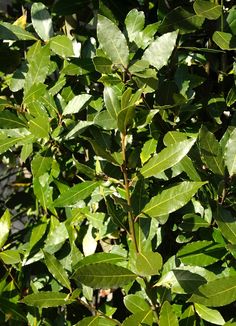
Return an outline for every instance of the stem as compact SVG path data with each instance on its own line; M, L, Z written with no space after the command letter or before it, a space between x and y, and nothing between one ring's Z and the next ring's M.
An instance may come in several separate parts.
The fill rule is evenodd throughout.
M134 245L136 253L140 252L139 251L135 234L135 230L134 223L135 217L133 216L133 212L131 208L131 200L129 186L128 175L127 171L126 152L126 134L121 133L121 141L122 153L123 163L121 167L122 172L123 174L124 182L124 186L126 193L126 198L129 209L128 213L129 231L130 235Z

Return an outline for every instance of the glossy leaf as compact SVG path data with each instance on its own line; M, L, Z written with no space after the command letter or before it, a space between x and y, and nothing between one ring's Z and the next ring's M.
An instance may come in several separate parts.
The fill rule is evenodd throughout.
M212 242L208 241L196 241L198 242L193 242L186 245L178 251L177 256L184 264L187 264L197 266L206 266L212 264L222 258L226 252L224 246L220 244L216 244Z
M179 32L175 31L173 32L167 33L154 40L145 51L142 57L142 59L148 62L158 70L162 68L163 66L167 65L169 59L174 49L176 42L178 34L178 33Z
M135 325L139 326L146 325L152 325L153 321L153 313L151 309L148 310L139 312L138 312L126 318L122 325L125 326L131 326Z
M64 35L59 35L50 39L50 47L53 52L60 56L64 57L73 56L74 54L72 41L66 36Z
M0 154L1 154L5 152L9 149L14 145L16 145L16 144L21 142L23 139L23 137L11 137L13 138L9 138L1 140L0 141Z
M61 285L65 287L71 291L71 287L69 279L67 273L64 269L60 262L54 256L49 253L45 251L44 252L44 256L46 265L48 269L53 276Z
M145 21L145 16L143 12L136 9L132 9L127 15L125 20L126 28L130 42L133 42L140 32L143 30Z
M236 37L234 36L230 33L223 32L219 31L215 31L212 37L213 41L223 50L232 50L236 49Z
M235 301L236 297L236 276L228 276L230 277L225 277L217 279L201 286L199 288L196 294L193 294L189 300L191 302L197 303L205 306L214 307L218 307L222 306L227 305Z
M159 274L159 272L162 267L162 258L160 254L156 252L140 252L142 253L138 253L136 259L136 265L137 273L143 276L155 275Z
M103 74L107 74L112 73L112 61L105 57L101 57L97 56L93 58L93 62L96 70L97 71Z
M108 86L104 88L104 100L106 108L111 117L116 121L117 119L118 113L120 112L121 108L120 103L118 99L118 97L115 91L112 87L108 87Z
M215 217L217 224L223 236L232 244L236 244L236 224L235 217L230 211L220 207Z
M159 194L153 197L145 207L142 211L142 216L148 216L156 218L171 213L184 206L192 198L199 188L205 184L204 182L190 182L186 181L179 184L168 189L164 190Z
M215 20L219 18L221 14L222 10L222 6L205 0L195 0L193 7L195 11L198 16L201 16L210 20Z
M195 141L194 139L191 139L171 145L162 150L161 152L156 155L155 155L141 168L140 173L146 178L157 175L162 172L170 168L176 164L186 155L193 145Z
M28 41L33 40L35 41L36 39L33 34L30 33L19 26L13 25L9 23L5 22L0 22L0 37L1 39L10 40L30 40Z
M143 165L148 160L155 151L156 149L157 144L157 140L153 139L148 139L150 140L146 141L142 148L141 155L140 153L140 158Z
M77 326L111 326L116 326L117 324L118 323L114 320L106 318L103 317L98 315L99 316L88 317L84 318L76 324L74 325Z
M97 35L101 47L107 55L111 60L113 64L121 65L126 68L128 64L128 59L129 53L127 43L125 37L114 23L107 18L101 15L98 15Z
M171 305L168 301L165 301L161 308L159 321L159 325L162 326L178 326L178 321L177 316L176 316L172 306Z
M77 113L86 106L91 99L91 95L87 94L82 94L74 97L67 105L63 111L63 115L65 115Z
M203 305L195 303L195 305L194 303L195 309L200 318L205 320L213 324L218 325L224 325L225 323L224 319L220 313L220 312L215 309L211 309Z
M4 129L25 128L26 126L26 124L13 113L9 111L5 110L1 112L0 113L0 129Z
M206 127L202 127L199 135L200 149L201 157L207 168L211 170L213 172L219 175L224 175L224 161L222 152L220 146L213 133L209 132Z
M226 165L230 176L236 174L236 152L235 148L236 142L236 129L231 133L226 145L225 150L224 156L225 158L225 163Z
M119 255L115 254L102 252L103 253L97 253L88 256L79 261L79 262L76 266L77 268L81 267L85 265L95 264L100 263L100 264L103 263L116 264L125 260L125 258ZM75 273L75 278L76 276L76 271Z
M42 291L37 293L28 295L27 296L23 298L22 302L26 304L27 305L36 307L40 308L55 307L62 306L70 304L74 302L74 299L70 299L68 295L69 294L58 292L44 292Z
M95 288L111 288L111 287L115 288L129 283L135 280L136 275L129 270L123 267L107 263L97 263L95 264L91 264L82 266L77 269L76 274L80 282L88 286Z
M11 226L11 218L9 210L6 210L5 212L0 219L0 247L1 249L4 245L6 241L7 241Z
M126 307L130 312L134 314L139 312L146 311L150 308L150 307L148 303L145 299L140 296L133 294L128 294L130 295L126 295L124 299L124 303Z
M79 201L85 199L98 187L100 183L95 181L86 181L81 183L74 186L64 193L61 194L54 202L54 207L64 207L71 206L75 204Z
M52 20L50 15L46 7L43 3L39 2L37 3L33 3L33 4L31 8L31 17L33 26L35 30L39 36L42 40L47 41L53 36L53 29Z
M20 251L14 250L8 249L10 250L6 250L2 252L0 252L0 258L5 264L9 264L11 265L19 263L21 260L21 258L19 252Z
M49 123L49 119L45 116L38 116L38 117L30 119L29 124L29 129L30 131L35 137L40 138L48 138L49 130L50 128Z

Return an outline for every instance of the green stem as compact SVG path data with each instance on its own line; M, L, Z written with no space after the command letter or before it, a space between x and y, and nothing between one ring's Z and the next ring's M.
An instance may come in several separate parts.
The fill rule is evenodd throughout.
M135 234L135 229L134 224L135 218L133 215L132 207L131 203L131 199L129 187L129 183L127 170L126 153L126 135L122 133L121 136L121 141L122 153L123 163L121 167L122 172L123 174L124 182L124 186L126 193L126 198L129 209L128 213L129 231L130 235L134 245L136 253L140 252L139 251Z

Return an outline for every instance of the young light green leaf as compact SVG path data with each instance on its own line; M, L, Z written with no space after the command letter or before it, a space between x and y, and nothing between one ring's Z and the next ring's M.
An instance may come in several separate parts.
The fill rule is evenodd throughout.
M146 206L145 206L140 215L143 217L148 216L155 218L157 218L175 211L180 208L184 206L192 198L199 188L203 186L206 182L192 182L186 181L179 184L168 189L164 190L159 194L153 197Z
M19 263L21 260L21 258L18 250L6 250L2 252L0 252L0 259L2 259L2 260L5 264L9 264L11 265Z
M132 326L153 325L153 312L150 308L147 310L138 312L126 318L122 325L123 326Z
M129 270L123 267L108 263L98 263L92 264L82 266L78 268L76 272L76 277L77 275L79 281L84 284L93 288L114 288L122 286L131 282L135 280L136 275Z
M8 138L0 140L0 154L4 153L5 152L12 147L12 146L17 144L25 138L21 137L11 137L13 138Z
M181 318L179 324L181 326L192 326L190 325L196 326L196 320L195 311L193 305L191 305L186 309L185 310L181 316Z
M33 26L35 30L39 36L43 41L48 41L53 35L54 34L53 29L52 20L50 15L46 7L43 3L39 2L33 4L31 8L31 17Z
M203 0L195 0L194 4L193 5L194 10L198 16L200 16L206 18L210 20L215 20L219 18L221 14L222 10L222 9L221 5L216 4L209 1Z
M150 307L148 303L143 297L133 294L128 294L130 295L126 295L124 299L124 303L126 307L130 312L134 314L139 312L146 311L150 308Z
M92 96L88 94L81 94L76 96L71 100L70 100L66 107L65 107L63 111L63 115L65 115L77 113L85 107L89 102L92 98Z
M230 136L226 144L225 149L224 156L226 165L230 176L234 176L232 175L236 174L236 128L235 128L230 135Z
M50 153L45 152L47 153L36 154L33 159L31 163L31 169L32 173L35 178L39 177L47 172L49 172L50 171L53 159L50 155Z
M129 52L127 44L125 37L114 23L107 18L101 15L98 15L97 35L101 47L107 55L114 65L115 64L122 65L123 67L127 67L128 63Z
M64 57L73 56L74 54L72 41L65 35L58 35L50 39L50 49L55 53L60 56Z
M62 193L54 202L54 207L65 207L72 206L78 202L78 201L86 199L100 184L100 182L94 181L86 181L72 187L67 191Z
M30 252L33 247L41 240L45 233L47 229L47 225L48 225L47 221L45 218L45 216L43 216L39 222L35 225L34 226L31 233L29 241L29 246L28 251Z
M198 241L189 243L183 247L178 251L177 256L181 261L183 263L187 265L202 266L207 266L214 263L215 262L222 258L226 253L225 247L221 244L217 244L210 241L204 241Z
M188 301L201 304L205 306L214 307L218 307L230 304L236 300L236 276L228 276L230 277L225 277L214 280L210 282L199 287L196 293L192 295Z
M86 317L84 318L76 324L74 325L77 326L117 326L117 321L116 321L112 319L105 318L101 316L97 315L97 316L90 317Z
M142 164L144 164L156 150L157 142L158 141L153 138L150 139L144 143L140 156L140 157Z
M212 37L213 41L223 50L232 50L236 49L236 37L234 36L230 33L218 31L215 31Z
M162 259L161 255L157 252L153 252L149 251L151 252L141 252L137 254L136 261L136 266L137 272L139 275L146 276L157 275L162 267Z
M195 309L200 318L205 320L215 325L224 325L225 323L224 319L221 314L220 312L215 309L211 309L201 304L196 303L194 304L195 308Z
M75 301L74 299L70 299L68 295L69 294L58 292L45 292L41 291L41 292L30 294L23 298L22 302L26 304L26 305L33 306L40 308L56 307L70 304Z
M44 257L46 265L49 271L53 276L61 285L65 287L71 291L71 287L69 279L67 273L60 262L51 254L45 251L44 252Z
M178 326L178 320L176 315L174 311L172 306L171 305L168 301L165 301L161 308L159 322L159 326Z
M19 26L15 25L5 22L0 22L0 39L9 40L14 40L12 41L21 40L34 40L35 42L36 38L33 35Z
M101 263L99 264L103 263L116 264L125 260L126 259L122 256L115 254L103 252L99 253L96 253L88 256L79 261L75 268L78 268L87 265ZM73 277L77 277L76 271L73 276Z
M0 219L0 247L1 249L4 245L6 241L7 241L11 226L11 218L9 210L7 209Z
M145 178L149 178L149 177L157 175L178 163L189 151L195 142L195 139L188 139L190 140L183 141L176 144L171 145L162 150L158 155L154 155L140 170L140 172L143 176Z
M200 129L199 137L200 151L202 160L211 171L219 175L224 175L224 161L222 151L220 146L213 133L209 132L206 127L202 126L201 131Z
M174 49L176 42L178 34L178 30L173 32L167 33L154 40L145 51L142 57L142 60L148 61L150 65L154 66L157 70L161 69L163 66L167 65L169 59Z
M42 115L43 116L38 116L29 120L29 129L30 131L35 137L40 138L48 138L49 130L50 129L49 120L47 117Z
M132 9L127 15L125 21L126 28L130 42L133 42L140 32L143 30L145 22L145 17L144 12L140 11L139 11L136 9Z

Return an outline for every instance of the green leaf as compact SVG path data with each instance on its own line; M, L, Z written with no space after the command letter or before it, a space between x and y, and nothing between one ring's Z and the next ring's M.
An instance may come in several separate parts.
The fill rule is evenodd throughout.
M53 276L61 285L65 287L71 291L71 287L69 279L67 273L60 262L54 256L49 253L45 251L44 252L44 257L46 265L49 271Z
M176 315L174 311L172 306L171 305L168 301L165 301L161 308L159 322L159 326L178 326L178 320Z
M228 276L230 277L225 277L217 279L201 286L199 288L196 294L193 294L188 301L211 307L218 307L230 304L236 300L236 276Z
M158 155L154 155L140 170L140 172L144 178L149 178L149 177L157 175L162 172L172 167L180 161L188 152L191 148L195 142L195 139L188 139L190 140L183 141L176 144L171 145L162 150Z
M9 210L7 209L0 219L0 247L1 249L4 245L6 241L7 241L11 226L11 218Z
M130 295L126 295L124 299L124 303L126 307L130 312L134 314L139 312L146 311L150 308L150 307L148 303L143 297L133 294L128 294Z
M19 26L10 24L11 23L4 22L0 22L0 39L7 40L14 40L12 41L19 40L34 40L35 42L36 38L33 35Z
M107 86L104 89L104 100L106 108L111 117L116 121L117 121L118 113L119 113L121 109L121 105L118 99L118 97L114 89L114 88Z
M62 193L54 202L54 207L65 207L72 206L81 200L83 200L90 196L93 191L100 185L100 182L92 181L86 181L72 187L67 191Z
M167 65L169 59L174 49L176 42L178 34L178 30L173 32L167 33L154 40L145 51L142 57L142 60L148 61L150 65L154 66L157 70L161 69L163 66Z
M236 9L234 5L229 11L228 15L226 19L228 26L230 30L233 35L236 35Z
M93 288L114 288L122 286L131 282L135 280L136 275L129 270L123 267L114 265L109 263L98 263L94 264L85 265L77 269L76 274L80 282L84 284Z
M103 129L108 130L113 130L117 128L117 124L116 120L112 117L108 111L104 111L104 110L100 112L95 116L94 121L95 124L101 126Z
M46 116L41 116L43 115L32 118L28 121L30 133L31 132L35 137L40 138L48 138L49 130L50 129L49 120Z
M31 294L23 298L22 302L26 304L26 305L33 306L40 308L56 307L61 306L67 305L72 303L76 300L69 298L68 294L59 292L44 292L43 291L33 294Z
M70 100L66 107L65 107L63 111L63 115L65 115L77 113L85 107L89 102L92 98L92 96L88 94L81 94L76 96L71 100Z
M151 309L149 309L144 311L138 312L126 318L122 325L123 326L132 326L153 325L153 313Z
M227 106L232 106L236 101L236 86L234 85L233 85L228 94L226 100Z
M46 45L42 47L38 46L32 58L31 59L30 58L28 71L25 78L25 88L24 90L25 98L28 90L29 91L31 87L35 84L43 83L45 80L47 76L49 68L50 62L50 49L48 45ZM26 102L26 98L23 100Z
M2 296L0 296L0 309L5 315L11 317L8 319L12 320L11 319L27 323L27 318L26 320L25 312L20 308L19 304L14 303L10 301L8 300L10 299L5 298Z
M230 176L232 176L236 174L236 128L235 128L230 135L230 136L226 144L225 149L224 156L226 165Z
M53 159L50 155L50 154L46 152L44 153L36 154L33 159L31 163L31 168L34 178L40 177L42 175L49 171L50 171Z
M226 253L225 247L221 244L217 244L210 241L204 241L198 241L190 243L189 243L183 247L178 251L177 256L181 261L182 263L195 266L207 266L212 264L216 262L223 257Z
M236 37L234 36L230 33L223 32L219 31L215 31L212 37L213 41L223 50L235 50L236 48Z
M23 140L23 137L11 137L13 138L9 138L0 140L0 154L4 153L5 152L9 149L14 145L18 144L19 142Z
M101 15L98 15L97 36L101 47L113 64L122 65L123 67L127 67L128 63L129 52L127 44L125 37L114 23L107 18Z
M36 224L34 226L31 233L29 241L29 246L28 251L30 252L33 247L41 240L45 233L47 229L47 221L43 216L40 221Z
M0 252L0 259L2 259L5 264L10 264L10 265L19 263L20 261L21 263L21 258L19 252L20 251L14 250L4 250L6 251Z
M115 320L102 317L103 316L96 315L98 316L90 317L86 317L84 318L76 324L74 325L77 326L116 326L117 324L117 322Z
M89 58L79 58L73 59L73 57L68 65L67 63L63 69L62 68L62 73L68 75L73 75L71 76L78 75L84 75L89 74L89 73L94 71L94 66L92 60Z
M222 151L220 146L213 133L209 132L206 127L202 126L200 130L199 137L200 151L202 160L206 165L206 167L210 169L213 173L220 175L224 175L224 161Z
M147 215L148 216L156 218L173 212L187 204L188 202L197 191L201 187L206 183L204 182L190 182L186 181L179 184L168 189L164 190L159 194L153 197L145 207L142 211L142 217Z
M147 161L156 150L157 144L157 140L156 140L153 138L145 142L142 148L141 155L140 153L140 157L142 164L143 164Z
M108 74L112 73L112 61L105 57L101 57L97 56L92 59L95 67L96 71L100 72L102 74Z
M194 13L186 10L181 6L179 6L168 13L164 18L159 28L159 32L164 33L172 31L179 29L180 34L184 34L193 32L196 30L200 29L204 21L204 18L198 16Z
M53 30L52 20L50 15L46 7L43 3L39 2L37 3L33 3L33 4L31 8L31 17L33 26L35 30L39 36L42 40L47 41L52 37L54 33Z
M137 273L143 276L155 275L159 274L159 272L162 267L162 259L161 255L157 252L153 252L149 251L151 252L142 252L137 254L136 261L136 265Z
M65 57L63 58L70 56L74 56L73 45L71 40L65 35L58 35L50 39L50 49L55 53L60 56Z
M127 15L125 21L126 28L128 35L129 41L131 42L135 41L135 39L143 29L144 27L145 21L145 17L144 12L140 11L139 11L136 9L132 9Z
M185 310L181 316L181 318L179 324L181 326L196 326L196 320L195 313L193 305L191 305L186 309Z
M25 62L22 62L22 63L19 68L17 68L15 72L14 72L12 77L11 80L9 87L12 92L16 92L20 90L24 87L25 79L26 74L28 70L28 67Z
M200 228L202 227L204 228L209 227L209 223L201 217L199 215L190 213L183 216L183 220L179 227L182 230L185 232L191 232L196 231Z
M68 238L68 233L66 227L64 223L60 223L60 224L52 229L49 234L45 242L44 251L46 251L51 254L52 254L58 251L63 245Z
M225 323L224 319L220 313L220 312L214 309L211 309L201 304L196 303L194 304L195 308L195 309L200 318L205 320L215 325L224 325Z
M219 207L217 214L215 214L215 219L220 230L223 236L232 244L236 244L236 222L235 217L230 211L223 208L224 207Z
M222 9L221 5L216 4L209 1L201 0L195 0L194 4L193 5L194 10L198 16L200 16L206 18L210 20L214 20L218 19L221 15L222 11Z
M118 128L121 132L125 134L127 129L132 123L134 116L135 107L134 104L123 109L118 113L117 122Z
M126 259L122 256L115 254L103 252L99 253L96 253L88 256L79 261L75 268L78 268L87 265L101 263L99 264L103 263L116 264L125 260ZM74 277L78 277L77 273L75 271L74 276Z

